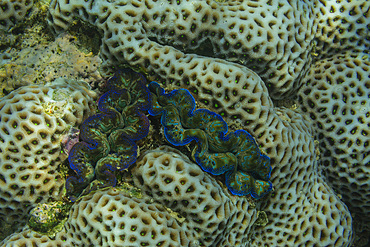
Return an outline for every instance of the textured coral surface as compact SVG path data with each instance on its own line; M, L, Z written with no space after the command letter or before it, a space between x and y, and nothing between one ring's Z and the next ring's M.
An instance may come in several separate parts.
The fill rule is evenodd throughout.
M92 109L92 102L96 94L87 88L85 84L70 82L61 79L48 86L25 86L0 99L0 140L1 144L0 153L0 226L3 231L8 223L18 228L27 221L29 210L38 203L50 200L60 200L63 195L64 179L57 171L59 165L66 157L61 154L60 138L69 127L79 125Z
M29 85L49 82L64 76L70 79L83 80L89 83L101 80L101 77L97 70L101 63L101 59L91 53L83 53L75 46L76 38L71 35L62 35L51 42L47 42L46 38L41 38L37 36L25 38L22 42L21 48L6 48L3 54L4 58L0 64L0 90L6 89L8 92L15 88L25 85Z
M29 13L30 10L33 6L35 1L33 0L1 0L0 5L0 30L8 30L18 22L23 20Z
M256 206L244 197L238 197L230 196L209 174L205 173L195 164L176 150L172 150L167 147L163 147L158 150L154 150L144 155L133 169L133 183L137 188L130 186L123 188L110 188L89 194L78 201L72 208L64 229L53 239L43 237L27 230L9 237L5 241L4 246L22 245L27 246L41 246L42 241L50 246L82 246L86 244L96 246L201 246L239 246L247 240L249 230L258 217ZM138 193L139 188L142 192Z
M299 92L300 109L309 114L317 130L315 134L320 142L321 162L320 169L327 178L330 185L343 196L343 200L353 212L360 214L364 220L370 222L370 152L369 148L370 124L370 59L366 53L345 53L332 56L331 58L318 61L312 66L303 80L304 84Z
M197 107L206 108L221 115L232 131L242 128L252 135L262 152L271 158L272 171L270 180L275 189L263 199L255 201L249 197L231 196L224 185L225 179L221 176L211 177L177 151L165 149L150 152L132 167L130 176L121 178L141 189L141 198L130 190L106 189L89 194L73 205L64 228L54 238L39 234L28 229L8 237L0 246L48 246L95 245L108 246L117 243L122 245L149 244L195 246L368 246L370 229L368 225L370 206L369 193L370 173L369 169L370 63L370 1L337 0L118 0L52 0L47 20L54 32L58 34L70 30L91 30L86 36L100 38L101 71L103 75L109 75L122 66L129 66L162 84L169 91L180 88L188 89L196 100ZM138 144L150 149L166 141L157 124L150 129L153 136ZM0 79L12 80L4 71L11 71L12 65L0 67ZM80 67L73 63L62 74L74 76ZM7 61L27 60L9 58L9 51L0 55ZM158 224L155 230L144 224L147 220ZM191 145L181 149L189 158ZM118 215L118 206L125 209L125 215ZM70 46L70 40L64 40L63 46ZM159 229L165 238L158 235Z

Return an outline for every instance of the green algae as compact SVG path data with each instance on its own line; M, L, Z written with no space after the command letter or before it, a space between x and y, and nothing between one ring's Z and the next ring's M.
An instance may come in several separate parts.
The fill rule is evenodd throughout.
M35 208L31 210L28 225L35 231L43 234L52 235L60 231L64 224L67 219L68 213L71 205L60 201L55 201L57 202L43 203L38 204Z

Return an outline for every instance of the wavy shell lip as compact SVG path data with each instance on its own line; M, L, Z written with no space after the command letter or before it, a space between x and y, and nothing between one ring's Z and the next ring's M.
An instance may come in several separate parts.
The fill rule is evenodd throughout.
M270 164L270 159L267 155L262 155L256 143L251 135L243 129L228 133L228 128L227 124L220 115L209 110L205 109L195 109L195 99L187 89L179 89L166 93L157 82L151 82L148 87L153 92L153 108L148 111L153 116L159 115L161 118L161 123L164 127L164 134L167 140L173 145L178 146L182 146L194 141L197 143L193 156L197 164L205 171L215 175L220 175L226 173L226 178L225 182L231 193L239 196L250 195L256 199L262 198L272 190L272 184L269 180L272 168Z
M86 193L92 190L103 187L116 185L116 179L115 172L127 169L131 165L136 162L138 150L138 148L135 142L147 136L149 129L149 121L145 113L151 105L150 93L148 89L145 85L146 81L142 75L128 69L117 71L113 77L108 80L107 85L108 91L101 96L98 102L98 106L100 113L92 115L83 122L80 129L79 136L80 142L78 142L76 132L66 137L65 146L70 154L68 158L70 167L75 174L67 178L66 183L67 195L71 201L75 201L81 192ZM84 189L96 178L98 181L97 186L93 186L89 189Z

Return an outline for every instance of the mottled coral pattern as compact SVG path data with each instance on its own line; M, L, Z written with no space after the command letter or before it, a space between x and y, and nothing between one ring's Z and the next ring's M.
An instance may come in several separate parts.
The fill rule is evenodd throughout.
M229 165L223 161L235 160L231 155L215 156L217 148L202 146L200 150L208 150L209 156L198 155L198 160L217 176L206 172L177 151L165 149L145 156L144 152L164 143L167 136L170 142L185 137L184 132L197 135L171 115L164 123L175 130L164 138L159 119L153 116L155 129L150 129L152 135L138 142L141 150L139 161L123 172L117 172L117 187L86 194L76 201L63 230L54 237L42 236L28 230L13 234L0 244L7 246L78 246L86 245L109 246L119 245L206 246L267 246L314 246L369 246L369 174L370 55L370 1L338 0L75 0L51 0L47 21L54 32L65 36L52 42L50 35L41 46L39 39L26 39L19 33L24 31L26 38L38 33L43 36L45 30L26 24L16 25L0 37L0 76L1 90L5 95L12 89L31 82L48 81L59 76L82 79L88 83L95 79L93 87L104 92L97 67L103 76L110 77L119 67L130 67L157 82L169 93L187 89L194 98L197 106L210 111L200 111L194 122L204 121L211 134L225 128L219 114L231 130L243 129L252 135L261 151L269 157L272 170L268 180L274 185L272 191L258 200L250 196L234 196L224 182L231 184ZM7 192L16 190L24 171L16 170L8 161L1 168L0 182L8 189L0 197L1 201L16 206ZM8 1L14 6L32 1L4 0L0 4L7 20L0 23L13 25L14 16L8 14L16 9L3 5ZM244 176L260 179L259 175L240 168L237 160L234 185L242 188ZM176 148L191 156L192 147L196 147L192 154L195 161L199 143L194 140L188 145ZM135 185L134 189L125 194L115 191L121 183ZM43 104L45 111L61 114L60 105ZM8 206L9 217L27 213L24 207L19 211ZM41 187L28 182L26 192L39 191ZM12 232L2 233L6 227L0 219L0 236L7 236ZM131 191L139 191L150 200L139 199L137 193ZM16 197L27 201L28 194L23 193ZM94 177L98 177L99 164L95 165ZM124 216L116 213L125 206ZM81 40L90 40L76 49ZM57 169L65 172L67 163ZM158 222L154 229L147 222ZM102 65L96 55L99 48ZM102 171L113 172L107 165ZM103 174L101 178L110 178L109 174ZM180 102L185 109L187 100ZM15 150L10 146L1 150ZM82 54L87 49L94 53ZM11 39L18 36L22 42ZM18 10L23 11L25 6L19 6ZM8 128L0 131L5 135Z

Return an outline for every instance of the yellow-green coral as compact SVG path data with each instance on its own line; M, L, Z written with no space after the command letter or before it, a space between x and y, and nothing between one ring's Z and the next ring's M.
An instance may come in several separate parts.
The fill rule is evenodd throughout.
M46 203L41 203L31 210L30 214L30 218L28 223L31 228L36 231L40 232L44 234L51 235L61 230L66 220L67 214L71 206L61 201Z

